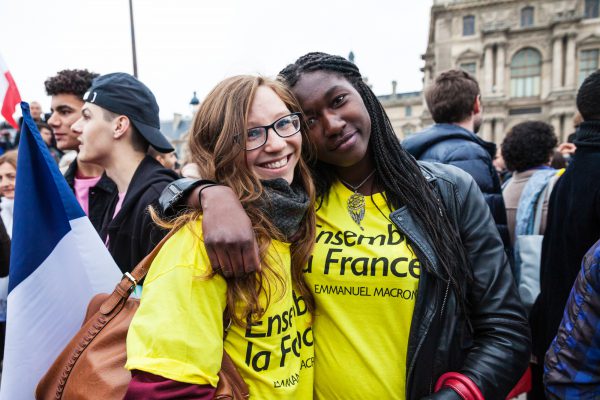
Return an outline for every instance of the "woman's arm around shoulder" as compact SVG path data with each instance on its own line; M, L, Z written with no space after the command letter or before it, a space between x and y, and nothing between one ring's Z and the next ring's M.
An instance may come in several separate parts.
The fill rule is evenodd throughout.
M240 277L253 272L260 271L259 252L251 222L236 195L229 187L198 180L195 182L190 179L181 179L166 187L160 200L162 214L169 215L182 208L203 209L203 221L204 243L212 266L216 270L220 270L224 276L229 277L233 276ZM186 189L180 188L187 182Z

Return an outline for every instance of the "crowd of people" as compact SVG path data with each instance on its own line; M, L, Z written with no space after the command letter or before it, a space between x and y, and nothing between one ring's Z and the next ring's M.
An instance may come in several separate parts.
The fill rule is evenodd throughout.
M44 82L53 108L45 121L39 104L31 103L31 112L43 139L77 199L122 272L128 273L171 231L143 283L140 306L128 331L126 368L132 372L125 399L215 398L224 353L228 354L248 386L251 399L359 399L367 398L446 399L506 399L528 392L529 399L600 397L600 336L598 332L600 290L600 71L589 76L578 91L577 106L581 120L570 144L560 146L552 126L540 121L527 121L511 127L499 149L477 136L484 112L478 81L462 70L443 71L424 92L434 125L400 142L382 106L353 62L326 53L308 53L281 70L276 79L247 75L234 76L219 82L201 103L188 133L186 166L180 170L173 147L160 131L158 102L148 87L126 72L100 75L84 70L64 70ZM0 158L0 298L0 321L6 322L6 293L11 237L17 150L8 150Z

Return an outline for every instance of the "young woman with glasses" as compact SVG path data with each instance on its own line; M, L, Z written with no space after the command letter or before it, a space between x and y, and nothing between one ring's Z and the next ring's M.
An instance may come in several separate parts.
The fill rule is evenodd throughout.
M168 225L177 231L164 245L154 261L145 280L140 307L133 320L127 338L128 369L133 371L126 399L198 398L211 400L215 395L223 352L227 352L249 388L250 397L260 399L300 399L312 397L313 379L312 297L301 275L312 248L315 229L314 190L307 167L301 157L302 138L306 133L301 124L299 104L285 86L269 79L251 76L236 76L220 82L203 102L194 119L189 141L191 155L204 177L211 177L229 186L245 209L257 239L262 270L238 279L225 279L211 268L202 240L201 216L192 210L182 214ZM228 320L232 323L225 337L223 330Z
M521 376L529 360L529 334L525 313L518 296L501 240L482 195L471 177L457 168L438 164L418 163L402 148L380 103L364 81L356 65L342 58L322 53L309 53L281 71L280 79L288 85L299 101L309 128L308 137L317 154L309 163L317 191L317 228L314 250L305 268L304 278L315 299L315 397L319 399L363 399L367 398L422 399L503 399ZM243 211L226 186L216 186L200 193L204 213L204 237L213 265L219 265L225 274L241 276L257 267L259 258L253 250L252 232L247 228ZM193 205L199 201L193 195L188 202Z

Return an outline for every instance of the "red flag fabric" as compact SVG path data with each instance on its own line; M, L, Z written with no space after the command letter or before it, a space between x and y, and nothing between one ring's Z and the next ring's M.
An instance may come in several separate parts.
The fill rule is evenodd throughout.
M21 99L18 89L11 74L1 56L0 57L0 113L8 123L16 129L19 128L17 123L13 117L15 110L20 103Z

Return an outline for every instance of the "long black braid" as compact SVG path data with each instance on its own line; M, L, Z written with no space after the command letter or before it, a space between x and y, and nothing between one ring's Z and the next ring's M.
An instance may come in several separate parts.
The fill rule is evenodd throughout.
M300 57L294 64L290 64L279 73L280 78L293 88L304 73L319 71L328 71L341 75L351 83L361 96L371 118L371 139L370 147L375 163L377 183L381 184L390 203L396 209L406 205L429 237L443 272L442 276L434 271L425 258L421 257L422 263L428 272L451 284L458 297L460 304L465 307L466 302L464 286L472 280L472 273L456 227L449 219L444 207L440 203L440 197L424 177L419 166L413 157L403 149L381 104L370 88L365 84L358 68L355 64L341 57L318 52L313 52ZM319 161L311 163L318 197L325 196L335 179L334 169Z

